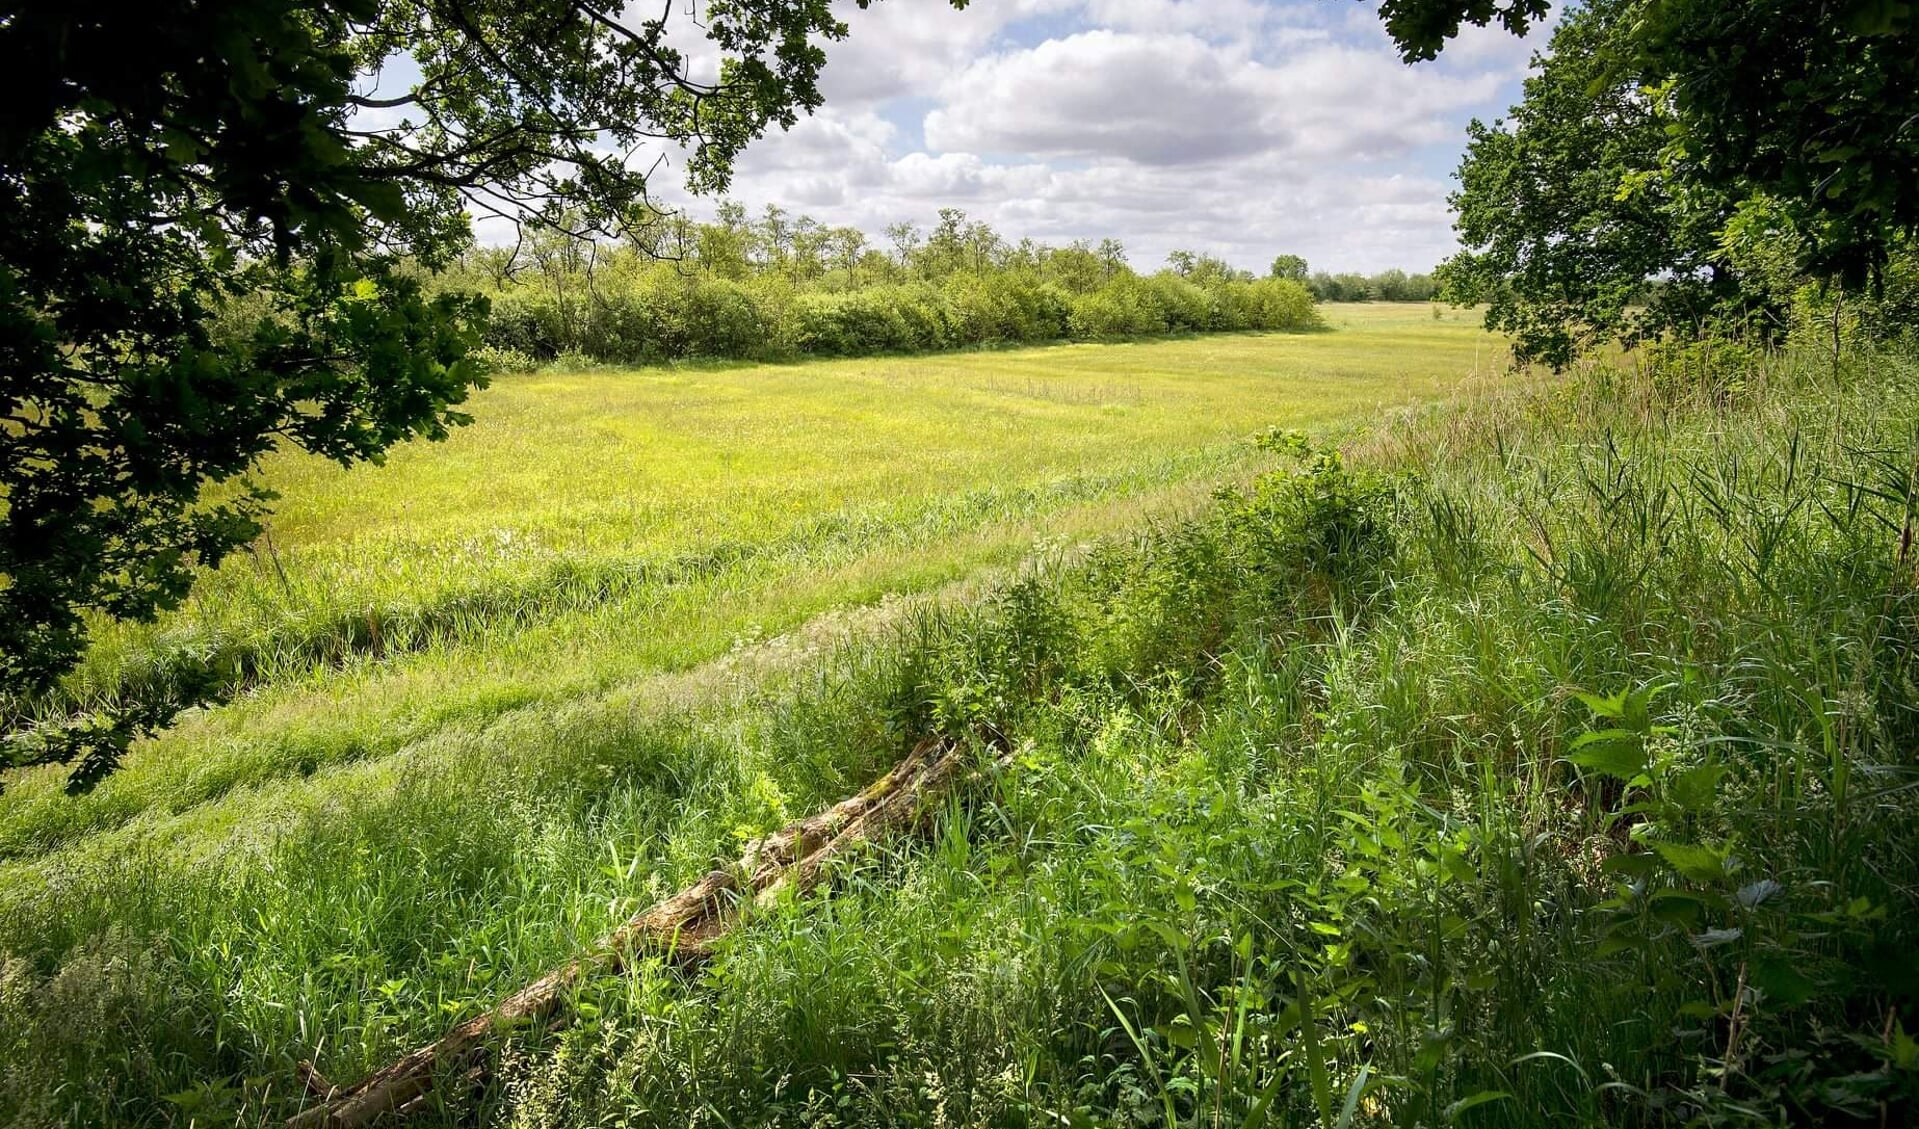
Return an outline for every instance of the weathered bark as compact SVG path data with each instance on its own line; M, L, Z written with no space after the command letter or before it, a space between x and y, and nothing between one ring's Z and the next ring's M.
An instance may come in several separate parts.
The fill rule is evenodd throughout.
M749 844L734 868L714 870L689 887L650 906L611 933L593 948L507 997L488 1012L460 1023L440 1038L343 1089L328 1088L323 1101L288 1120L288 1129L357 1129L388 1113L402 1116L419 1108L440 1077L476 1077L490 1034L547 1019L566 1007L575 987L590 976L617 973L638 957L655 954L685 965L699 964L739 918L745 902L767 905L789 886L802 895L819 884L833 859L877 838L918 828L941 797L968 772L970 757L949 744L929 739L861 793Z

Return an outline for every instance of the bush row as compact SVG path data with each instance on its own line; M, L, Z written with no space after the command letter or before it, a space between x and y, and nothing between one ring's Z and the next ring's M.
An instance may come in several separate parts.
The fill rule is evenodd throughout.
M1310 329L1321 324L1306 286L1286 279L1232 280L1200 285L1167 272L1147 277L1122 272L1095 290L1080 295L1017 272L953 276L939 284L920 282L839 290L798 290L779 278L736 281L662 267L618 277L556 286L548 279L510 287L494 296L485 343L490 349L540 362L571 353L610 363L640 363L691 357L737 358L788 355L847 356L1066 339L1101 340L1185 332Z

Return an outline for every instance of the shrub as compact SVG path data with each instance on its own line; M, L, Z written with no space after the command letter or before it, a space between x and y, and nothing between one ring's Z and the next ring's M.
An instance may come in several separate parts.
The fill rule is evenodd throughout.
M1171 272L1160 272L1147 281L1156 305L1163 311L1168 330L1175 332L1196 332L1214 328L1216 303L1208 291Z
M496 375L529 372L539 367L542 362L531 355L510 349L504 349L489 345L482 345L470 355L482 366L489 375Z
M764 349L775 333L775 324L748 288L730 280L711 275L694 275L689 277L682 291L681 320L684 327L686 356L746 357Z
M487 346L544 360L555 358L568 344L559 310L550 297L522 288L505 292L493 298L483 342Z
M1311 292L1302 284L1293 280L1263 279L1249 284L1253 314L1250 328L1295 331L1323 327L1324 323L1317 312Z
M1123 273L1095 291L1080 296L1074 301L1070 321L1071 336L1082 339L1096 339L1146 335L1166 332L1168 324L1165 312L1151 287L1136 276Z
M912 283L902 286L888 288L908 334L911 349L928 350L949 347L952 343L950 310L937 289L924 283Z
M1311 296L1301 284L1277 280L1218 282L1203 286L1167 272L1145 279L1124 272L1093 291L1076 297L1030 273L1013 270L951 275L939 285L925 282L850 288L840 282L798 289L787 278L767 274L742 283L674 264L617 262L559 295L537 280L510 285L496 296L483 342L493 360L506 367L531 367L568 353L602 363L635 364L694 357L746 358L790 351L819 356L849 356L1002 343L1034 343L1062 339L1119 339L1153 334L1230 329L1295 329L1317 324Z
M943 340L939 311L927 307L937 296L889 287L839 293L810 293L798 295L789 311L788 339L794 348L807 354L846 356L933 348Z
M603 362L632 363L682 356L681 335L672 328L672 294L652 284L652 280L613 279L596 285L590 295L578 351Z

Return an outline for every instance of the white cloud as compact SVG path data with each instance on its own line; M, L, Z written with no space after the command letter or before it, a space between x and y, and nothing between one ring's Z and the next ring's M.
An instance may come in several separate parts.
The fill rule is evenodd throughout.
M1067 5L1068 0L982 0L959 10L940 0L889 0L864 8L850 7L838 13L850 32L844 40L826 45L828 62L822 77L821 90L829 106L858 108L897 98L929 95L989 47L1011 23Z
M1177 164L1258 151L1272 141L1256 77L1242 60L1187 34L1143 35L1099 30L1047 41L1033 48L979 60L944 85L944 105L925 116L926 143L935 150L1028 153L1040 156L1117 156L1149 164Z
M1281 250L1304 254L1317 265L1338 268L1428 267L1451 250L1443 181L1407 176L1373 176L1341 170L1310 172L1266 156L1177 170L1105 158L1068 168L1038 160L996 164L969 153L914 152L898 157L853 159L838 174L798 173L791 167L745 170L735 188L741 200L790 202L802 195L833 196L831 207L801 206L826 222L852 224L872 233L903 217L926 225L940 206L958 206L1013 238L1027 236L1055 243L1112 236L1123 239L1138 267L1156 268L1175 247L1206 251L1248 268L1260 268ZM821 180L841 186L834 192L815 192Z
M731 195L755 209L770 203L875 234L901 218L928 225L940 207L958 206L1014 239L1121 238L1137 267L1156 267L1174 247L1205 251L1255 269L1282 251L1304 254L1318 268L1428 267L1453 249L1446 195L1467 117L1496 117L1517 95L1517 79L1544 32L1521 42L1496 29L1469 29L1435 64L1401 65L1370 7L1315 0L1273 6L1254 0L976 0L960 12L940 0L886 0L867 9L847 8L848 40L828 46L824 109L786 133L767 137L740 158ZM712 201L685 201L694 214L711 214Z
M1092 25L1126 31L1194 34L1205 38L1243 41L1261 38L1276 18L1276 10L1253 0L1087 0L1084 10L1087 21Z
M1448 112L1482 101L1498 87L1494 77L1461 78L1408 69L1385 55L1334 45L1307 46L1272 64L1254 59L1242 45L1217 45L1187 33L1136 34L1099 29L1049 41L1032 48L983 58L952 78L942 89L944 105L925 117L926 142L936 150L1067 156L1110 156L1152 165L1180 165L1269 154L1300 160L1389 158L1448 135Z

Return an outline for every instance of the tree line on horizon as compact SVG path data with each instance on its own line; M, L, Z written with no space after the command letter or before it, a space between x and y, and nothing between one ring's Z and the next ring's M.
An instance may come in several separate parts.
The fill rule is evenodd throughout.
M1318 302L1423 302L1439 298L1439 282L1432 274L1391 268L1371 275L1355 272L1309 271L1309 265L1303 257L1293 254L1282 254L1274 259L1269 271L1271 277L1292 279L1304 283Z
M1313 303L1405 294L1430 280L1393 271L1375 277L1252 273L1206 253L1177 249L1156 272L1137 271L1117 238L1052 245L1027 238L1014 241L957 208L943 208L930 230L906 221L889 225L879 241L854 226L831 226L770 203L756 216L729 199L710 222L656 213L612 239L582 240L557 230L529 233L513 246L472 247L432 284L452 292L482 292L491 302L482 338L495 368L529 367L564 357L604 363L640 363L696 357L846 356L1060 340L1120 340L1175 333L1304 330L1320 326Z

